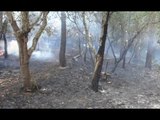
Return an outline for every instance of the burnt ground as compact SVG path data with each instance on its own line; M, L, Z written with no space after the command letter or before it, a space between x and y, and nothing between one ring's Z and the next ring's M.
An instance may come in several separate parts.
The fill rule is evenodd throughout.
M82 64L78 61L75 61L72 59L67 58L68 65L65 69L61 69L58 65L58 62L46 61L45 62L32 60L30 65L32 77L42 88L37 91L33 93L25 93L21 91L23 81L20 80L19 75L19 71L18 60L16 57L10 56L6 62L1 57L0 64L0 108L85 108L89 109L96 108L160 108L160 71L157 66L150 70L144 68L143 65L136 65L132 64L126 66L126 69L123 69L119 66L115 72L108 81L101 81L100 84L102 86L103 90L100 92L95 93L90 87L92 75L91 63Z

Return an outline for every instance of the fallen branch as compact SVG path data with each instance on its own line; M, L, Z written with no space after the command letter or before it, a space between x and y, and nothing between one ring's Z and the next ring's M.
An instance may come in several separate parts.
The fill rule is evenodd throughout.
M77 55L72 58L73 60L77 61L77 57L78 58L83 55L84 52L82 51L81 53Z

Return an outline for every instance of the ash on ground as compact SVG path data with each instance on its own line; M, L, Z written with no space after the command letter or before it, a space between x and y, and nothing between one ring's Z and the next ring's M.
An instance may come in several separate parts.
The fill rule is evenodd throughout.
M93 108L160 108L160 72L159 68L154 67L152 70L145 69L142 65L133 65L135 64L126 65L126 69L122 69L121 66L117 68L116 73L112 74L108 81L100 81L100 85L103 89L99 92L96 93L89 87L91 84L93 72L92 63L89 62L85 63L81 62L81 60L77 61L73 61L72 59L67 59L67 67L64 69L60 69L58 62L37 61L31 60L30 62L30 66L32 78L41 86L41 89L33 93L27 93L21 92L20 88L22 87L23 83L20 78L19 62L18 62L17 58L13 59L13 55L12 57L8 58L8 62L1 60L0 63L1 64L0 71L0 108L84 108L88 109ZM6 66L2 63L6 62Z

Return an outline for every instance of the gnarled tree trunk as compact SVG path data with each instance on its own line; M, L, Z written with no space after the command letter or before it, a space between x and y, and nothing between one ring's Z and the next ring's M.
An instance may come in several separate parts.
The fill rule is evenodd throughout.
M48 12L41 12L41 13L33 23L30 23L29 18L29 12L21 12L21 17L22 25L20 29L18 25L17 26L17 21L15 20L12 12L6 12L6 14L13 29L16 39L18 43L19 48L19 52L20 68L21 77L24 82L24 90L29 92L34 90L36 86L32 81L31 83L31 76L29 67L29 63L30 57L35 49L38 41L44 29L47 24L47 18ZM38 21L39 23L39 21L42 16L43 21L38 30L33 38L31 47L28 49L27 43L28 41L28 35L31 30ZM43 13L43 17L42 15Z

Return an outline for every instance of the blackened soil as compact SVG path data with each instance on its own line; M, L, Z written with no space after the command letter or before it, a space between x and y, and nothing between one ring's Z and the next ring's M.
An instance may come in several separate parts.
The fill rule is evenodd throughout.
M115 73L106 81L100 81L100 85L102 88L102 90L96 93L91 90L90 86L93 73L93 70L90 62L84 63L79 61L75 61L72 59L67 59L67 68L60 68L58 63L49 61L39 61L31 60L30 65L32 77L32 80L36 81L41 88L35 92L30 93L26 93L21 90L23 82L19 76L19 67L17 58L10 57L4 66L4 60L1 60L0 75L0 108L88 108L86 109L95 108L160 108L160 71L158 67L156 67L151 70L146 69L142 66L132 65L127 65L125 69L118 67Z

